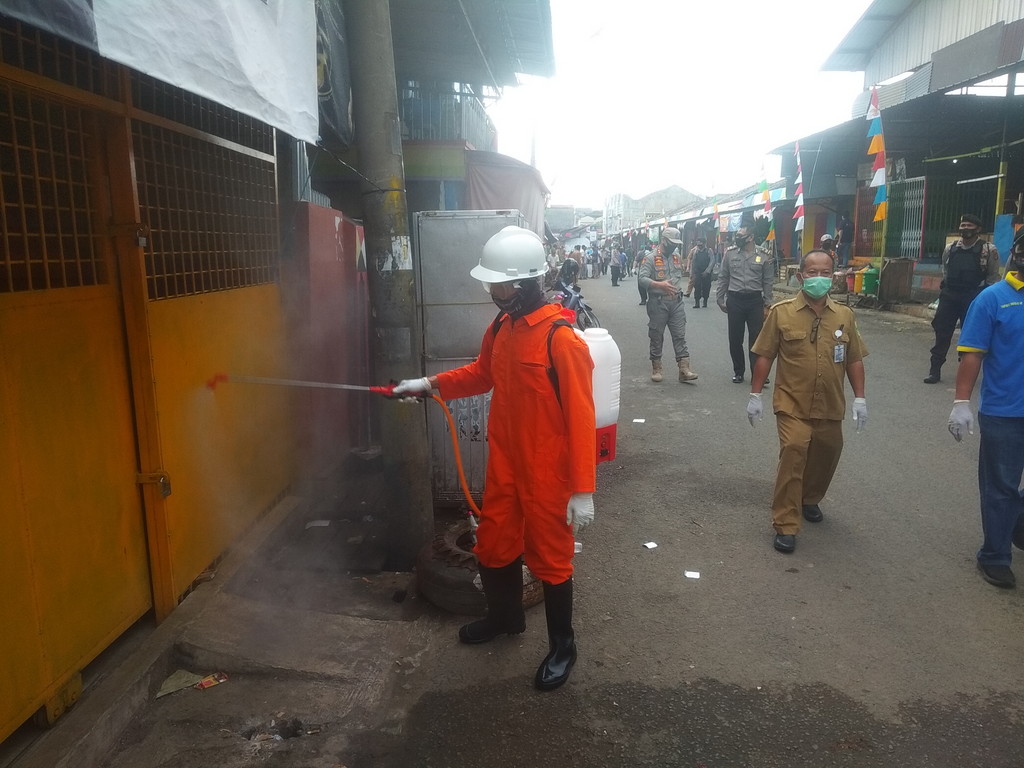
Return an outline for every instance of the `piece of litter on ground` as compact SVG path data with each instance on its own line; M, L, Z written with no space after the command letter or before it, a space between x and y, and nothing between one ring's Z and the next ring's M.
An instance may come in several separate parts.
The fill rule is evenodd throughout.
M656 542L650 541L652 542L647 542L643 544L644 547L648 549L653 549L657 547L658 546Z
M582 552L583 548L583 546L582 542L576 541L574 543L574 553L578 554Z
M691 579L699 579L701 574L697 571L684 571L685 577Z
M319 519L321 520L314 520L310 521L305 525L305 529L309 529L315 527L328 527L331 521L329 520Z
M646 420L643 418L636 418L638 419L633 419L633 423L645 423Z
M195 685L202 680L202 676L188 671L179 669L165 679L156 695L157 698L191 687Z
M197 689L202 690L228 681L228 676L224 673L217 672L203 677L193 686Z

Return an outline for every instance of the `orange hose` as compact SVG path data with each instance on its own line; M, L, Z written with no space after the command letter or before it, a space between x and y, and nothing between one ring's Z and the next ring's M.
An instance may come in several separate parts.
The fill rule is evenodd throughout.
M447 420L449 427L460 485L467 501L473 513L478 519L481 513L473 499L464 473L454 420L449 409L441 398L437 395L432 394L431 398L441 406Z

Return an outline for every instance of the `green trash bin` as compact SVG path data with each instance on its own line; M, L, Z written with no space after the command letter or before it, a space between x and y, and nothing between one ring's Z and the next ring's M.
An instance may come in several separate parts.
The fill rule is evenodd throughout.
M876 267L872 266L865 270L863 278L863 293L869 295L877 295L879 276L879 271Z

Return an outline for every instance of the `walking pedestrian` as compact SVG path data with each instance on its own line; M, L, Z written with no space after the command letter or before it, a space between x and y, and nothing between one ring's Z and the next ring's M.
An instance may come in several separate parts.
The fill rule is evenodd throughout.
M935 343L930 352L930 367L928 376L923 380L927 385L941 382L941 367L945 362L954 331L958 322L962 325L972 300L988 285L994 285L1000 281L1000 257L994 246L980 238L982 220L973 214L963 214L960 220L959 229L960 239L947 246L942 255L942 279L938 304L932 324L935 334Z
M625 260L625 254L617 248L612 250L611 263L611 283L613 287L619 287L619 281L622 277L623 271L623 267Z
M979 374L983 372L978 418L980 433L978 472L983 544L976 556L978 568L986 581L998 587L1011 588L1015 587L1015 576L1011 568L1011 542L1024 550L1024 492L1019 489L1024 466L1024 233L1023 229L1013 241L1006 277L1002 281L981 291L968 308L957 348L961 357L957 373L954 405L949 418L949 430L959 443L965 433L973 433L974 420L970 402Z
M762 390L773 363L777 358L776 383L772 406L776 417L780 446L779 461L772 504L773 548L782 553L794 552L802 517L809 522L818 523L824 518L818 502L825 496L840 459L843 444L842 423L845 412L844 378L850 382L854 394L853 413L858 432L866 427L867 415L863 358L868 353L859 333L853 310L828 298L835 264L830 254L816 249L803 256L800 268L801 293L772 307L752 351L757 356L753 370L747 414L752 426L763 417Z
M819 249L829 254L838 265L838 258L835 243L835 239L831 233L827 233L822 235L819 242Z
M852 221L846 213L840 213L837 229L838 238L836 242L837 252L837 266L843 268L847 266L850 258L854 232L854 225Z
M734 245L726 250L720 267L716 293L717 302L721 310L728 314L728 339L734 374L732 379L733 383L742 383L745 375L745 364L743 347L744 327L747 332L748 353L752 372L755 360L752 347L762 327L766 315L773 300L773 286L775 274L775 264L771 254L755 246L750 228L743 225L735 234Z
M550 649L535 675L535 687L551 691L565 682L578 655L572 625L574 532L594 519L596 437L592 381L593 366L587 345L561 318L561 306L547 303L537 279L545 267L542 241L531 231L510 225L490 238L470 275L484 283L500 313L484 334L478 359L467 365L422 379L402 380L393 393L423 395L436 388L445 400L493 392L487 424L489 449L482 510L474 549L487 603L487 617L460 627L459 641L474 645L526 631L523 606L523 562L542 583Z
M694 308L707 307L712 281L712 272L714 265L714 253L707 247L705 238L699 236L689 256L689 268L690 278L693 282L694 298Z
M697 379L699 375L690 370L690 360L685 337L686 319L682 292L683 270L682 259L676 248L683 243L678 228L667 227L662 232L658 247L644 258L639 271L638 280L648 291L647 310L649 321L650 355L652 366L651 381L658 382L663 381L662 354L666 325L669 330L678 367L678 381L688 383Z
M643 306L647 304L649 296L648 289L639 278L639 271L643 261L650 252L650 249L643 247L637 254L635 261L635 267L638 277L637 286L638 284L638 292L640 296L639 306Z

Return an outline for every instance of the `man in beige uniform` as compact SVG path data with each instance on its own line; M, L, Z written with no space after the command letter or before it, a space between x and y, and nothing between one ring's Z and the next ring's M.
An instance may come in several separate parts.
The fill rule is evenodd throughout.
M771 309L751 352L758 356L752 373L752 389L746 410L752 426L762 417L761 391L774 360L778 358L773 403L780 443L780 454L772 508L775 550L785 553L793 553L802 515L808 522L820 522L824 517L818 504L827 492L840 458L843 444L842 426L845 410L844 378L848 378L854 393L853 417L859 431L866 426L867 414L863 358L868 352L859 334L853 310L828 298L835 263L829 253L815 249L803 257L799 276L802 290L796 297L777 303Z

